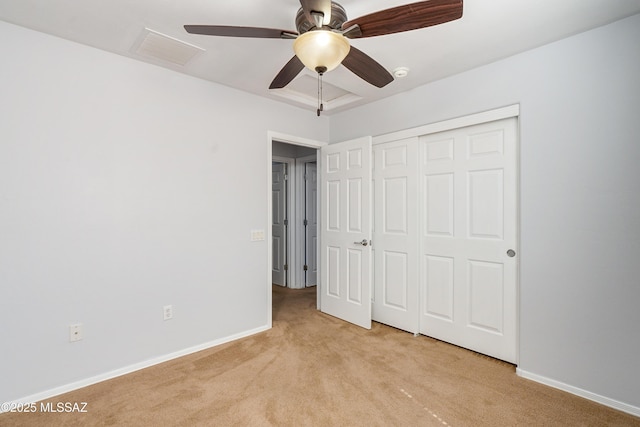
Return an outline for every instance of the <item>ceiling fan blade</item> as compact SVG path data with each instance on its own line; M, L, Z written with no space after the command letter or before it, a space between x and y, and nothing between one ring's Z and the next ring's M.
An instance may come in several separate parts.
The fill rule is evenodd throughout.
M276 89L283 88L293 80L304 68L304 64L299 60L297 56L294 56L280 71L274 79L268 89Z
M349 53L342 63L345 67L364 80L377 87L382 88L394 80L393 76L381 65L365 53L352 46L351 47Z
M306 17L309 22L315 26L316 22L312 16L310 12L321 12L324 16L322 25L328 25L331 20L331 11L332 9L331 0L300 0L301 5Z
M444 23L461 18L463 11L463 0L427 0L383 10L345 22L341 28L346 29L357 24L360 28L362 35L354 34L350 38L370 37L408 31Z
M187 32L191 34L195 34L217 36L238 37L261 38L295 38L298 34L294 31L267 28L251 27L225 26L215 25L185 25L184 27Z

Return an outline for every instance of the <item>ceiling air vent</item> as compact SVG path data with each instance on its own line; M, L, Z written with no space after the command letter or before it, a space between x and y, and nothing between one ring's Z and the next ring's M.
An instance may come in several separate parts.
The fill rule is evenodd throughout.
M187 64L193 57L205 51L206 50L201 48L146 28L133 46L131 51L142 56L158 59L183 66Z

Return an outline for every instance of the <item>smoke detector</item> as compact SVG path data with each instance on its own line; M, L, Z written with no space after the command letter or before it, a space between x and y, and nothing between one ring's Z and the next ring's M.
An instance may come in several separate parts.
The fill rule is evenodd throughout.
M405 67L398 67L393 70L393 74L395 78L402 78L406 77L409 73L409 68Z

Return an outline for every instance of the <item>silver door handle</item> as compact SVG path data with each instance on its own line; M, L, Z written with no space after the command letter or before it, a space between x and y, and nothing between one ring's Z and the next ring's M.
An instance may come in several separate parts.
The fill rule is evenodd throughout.
M507 252L507 256L512 257L513 257L517 254L516 253L513 249L509 249Z
M363 246L367 246L368 244L368 240L366 239L364 239L360 242L354 242L354 244L362 245Z

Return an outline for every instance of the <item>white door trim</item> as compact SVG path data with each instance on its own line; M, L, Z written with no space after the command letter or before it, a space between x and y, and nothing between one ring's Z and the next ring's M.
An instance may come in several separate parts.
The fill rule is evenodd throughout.
M272 145L274 141L283 142L289 144L296 145L318 149L328 144L326 142L290 135L272 131L267 131L266 146L266 176L265 195L267 203L267 208L266 223L264 227L266 230L266 242L267 260L265 272L265 288L267 305L266 309L267 315L267 327L272 328L272 282L271 278L272 258L273 257L271 243L272 235L271 231L272 215L272 183L272 162L273 154Z

